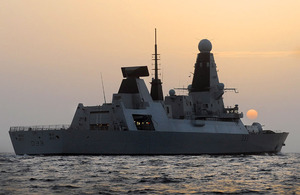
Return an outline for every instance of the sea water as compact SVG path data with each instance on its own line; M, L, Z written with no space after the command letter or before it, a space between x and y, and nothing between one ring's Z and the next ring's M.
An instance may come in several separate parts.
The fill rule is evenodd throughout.
M211 155L189 156L182 155L172 156L26 156L20 156L12 154L2 153L0 156L0 194L119 194L300 194L300 154L296 153L285 153L274 155L231 155L217 156Z

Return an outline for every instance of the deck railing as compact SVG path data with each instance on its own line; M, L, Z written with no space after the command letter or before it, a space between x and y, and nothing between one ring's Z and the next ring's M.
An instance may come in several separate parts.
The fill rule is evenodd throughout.
M69 128L71 126L68 124L63 124L59 125L47 125L31 126L16 126L10 127L10 131L33 131L50 130L64 130Z

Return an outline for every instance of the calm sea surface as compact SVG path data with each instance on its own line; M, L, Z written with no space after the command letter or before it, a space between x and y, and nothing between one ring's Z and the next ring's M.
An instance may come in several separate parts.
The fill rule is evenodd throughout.
M300 194L300 154L287 153L275 155L249 155L227 156L213 156L209 155L195 156L17 156L13 154L2 154L0 156L0 194L119 194L233 194Z

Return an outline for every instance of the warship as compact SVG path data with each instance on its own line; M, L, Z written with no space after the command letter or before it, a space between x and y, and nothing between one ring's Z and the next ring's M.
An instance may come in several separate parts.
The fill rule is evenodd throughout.
M171 89L168 96L163 97L162 83L158 76L158 60L156 35L155 31L154 77L151 83L151 91L149 92L142 77L149 76L148 66L122 67L123 80L117 93L113 94L112 103L105 103L95 106L85 106L80 102L77 107L71 125L41 126L26 126L10 127L9 133L15 153L20 156L24 154L31 155L189 155L212 154L220 155L227 154L249 154L276 153L280 152L289 133L263 129L260 123L255 122L251 125L244 125L241 120L243 113L239 112L238 105L224 108L223 95L227 88L219 80L212 50L212 43L206 39L201 40L198 45L199 52L194 67L192 83L188 86L186 95L177 95L175 90Z

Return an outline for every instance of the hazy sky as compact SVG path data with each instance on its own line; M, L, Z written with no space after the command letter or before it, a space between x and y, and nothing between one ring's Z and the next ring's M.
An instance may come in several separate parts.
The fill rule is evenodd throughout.
M106 99L110 101L113 93L117 92L122 78L120 67L135 65L148 65L151 70L151 55L154 51L154 28L158 29L158 50L160 54L163 73L163 85L165 96L170 88L186 86L191 83L190 72L192 72L198 51L197 46L199 41L204 38L211 40L216 63L219 71L219 79L228 87L237 87L239 94L228 92L224 96L227 107L237 103L244 114L252 108L258 111L257 121L263 124L265 129L281 130L290 132L283 152L300 152L299 104L300 86L300 1L283 0L246 1L235 0L221 1L182 0L146 1L113 1L39 0L31 1L0 0L0 91L0 152L13 152L8 132L10 126L30 125L67 124L71 122L76 107L79 102L89 105L98 105L103 103L100 74L102 73L105 87ZM253 123L250 119L243 118L246 124ZM145 79L148 85L151 77Z

